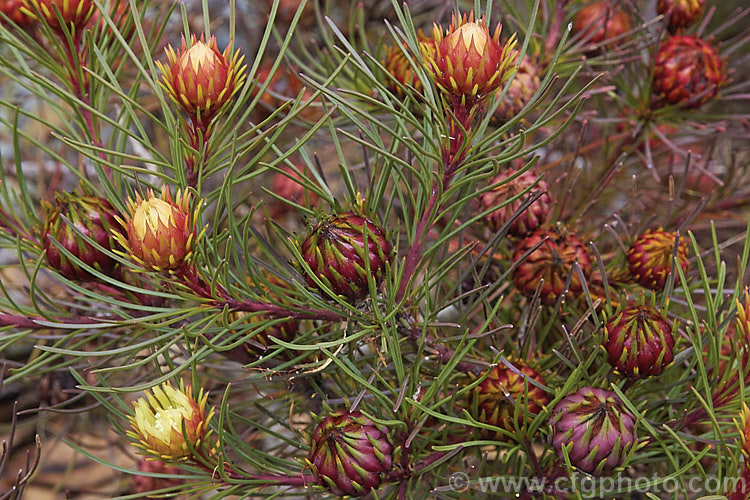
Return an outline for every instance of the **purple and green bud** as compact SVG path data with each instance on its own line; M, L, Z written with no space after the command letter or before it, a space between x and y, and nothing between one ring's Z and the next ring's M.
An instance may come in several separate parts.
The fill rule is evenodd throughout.
M370 277L378 287L383 281L385 268L391 257L391 247L384 230L370 219L352 212L346 212L337 216L326 219L315 226L301 245L301 253L305 261L315 275L332 291L351 300L365 299L369 294L368 282ZM308 275L307 282L312 286L316 286L315 280Z
M321 421L314 431L310 448L309 457L319 485L326 487L331 493L341 496L349 495L361 496L380 486L383 474L390 470L393 462L392 454L393 448L388 439L386 428L373 422L358 411L351 412L343 409L332 412Z
M552 429L549 440L557 453L560 460L564 460L564 446L566 449L571 465L587 473L595 475L604 475L624 463L637 443L637 436L635 431L636 419L624 406L618 396L614 392L592 387L585 387L559 401L554 408L549 423Z
M52 240L56 240L59 245L87 265L106 274L111 274L117 263L113 258L84 239L81 235L85 235L106 250L111 250L113 246L112 232L120 232L119 225L115 218L115 211L108 201L100 197L79 195L67 192L56 192L56 205L45 204L47 219L43 230L42 239L47 261L49 265L65 277L72 280L87 281L96 279L93 275L65 255Z

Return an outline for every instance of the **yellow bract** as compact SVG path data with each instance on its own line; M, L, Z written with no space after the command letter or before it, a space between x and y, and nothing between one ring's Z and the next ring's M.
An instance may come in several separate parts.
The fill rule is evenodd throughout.
M169 227L170 221L173 217L172 212L173 208L171 204L159 198L152 197L137 206L133 215L133 221L136 232L140 238L144 238L148 228L152 233L156 233L160 226L160 224L164 227Z
M193 46L180 56L180 67L182 71L185 71L189 64L194 72L199 72L202 66L207 66L214 65L217 58L215 54L209 46L202 41L197 41Z

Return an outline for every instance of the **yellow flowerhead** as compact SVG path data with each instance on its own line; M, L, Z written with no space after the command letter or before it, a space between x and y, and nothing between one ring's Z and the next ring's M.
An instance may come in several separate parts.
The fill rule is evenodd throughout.
M167 382L146 393L146 398L140 398L134 402L135 412L129 419L133 429L126 434L138 442L134 444L148 455L155 456L162 460L182 460L192 456L191 448L197 451L206 443L211 431L207 428L215 410L211 408L207 415L206 410L207 393L199 392L197 401L192 396L192 388L181 383L179 390Z

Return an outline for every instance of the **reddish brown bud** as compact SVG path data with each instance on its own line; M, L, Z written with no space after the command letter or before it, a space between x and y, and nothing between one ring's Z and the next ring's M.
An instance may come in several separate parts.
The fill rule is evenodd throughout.
M632 29L631 17L619 7L619 2L609 0L593 1L581 9L576 15L573 22L573 28L574 32L582 34L583 40L594 45L604 44L607 48L611 46L610 40L619 37Z
M124 220L118 219L127 231L127 239L121 236L117 238L132 258L146 268L158 271L173 270L180 268L190 259L198 236L195 224L198 212L190 213L190 192L178 192L174 201L167 188L163 186L160 198L150 191L146 200L142 199L138 193L135 200L129 200L128 205L129 211Z
M673 36L662 42L658 50L654 66L653 89L653 102L655 106L670 105L679 105L689 108L697 108L710 100L717 95L726 78L724 63L715 48L707 42L694 36Z
M309 455L309 459L320 485L328 488L333 494L341 496L349 495L361 496L380 486L382 480L381 475L392 467L392 446L388 440L386 428L374 423L359 411L349 412L343 409L332 412L322 420L313 433Z
M678 30L686 28L695 23L700 19L704 12L705 8L705 0L657 0L657 13L667 17L667 26L670 31L674 32Z
M405 54L406 48L401 42L397 42L397 44L390 47L387 51L384 63L386 70L395 78L397 82L406 87L412 87L417 93L421 93L423 90L422 84L416 75ZM425 35L420 31L418 34L418 41L420 49L420 54L414 57L414 62L417 64L421 63L423 58L427 60L435 57L436 51L436 43L434 39ZM389 89L396 95L403 96L403 91L400 86L389 80L388 85Z
M24 9L25 4L23 0L0 0L0 11L8 17L13 22L20 26L26 26L32 24L35 20L34 16L29 14L28 10Z
M33 18L37 18L41 17L50 27L59 31L61 27L56 10L59 11L60 17L67 26L76 30L81 30L87 24L94 12L95 6L92 0L23 0L24 9L26 14Z
M522 236L535 230L545 222L549 213L551 200L546 191L548 185L534 173L529 170L517 177L489 191L482 193L479 198L480 210L485 211L505 203L505 205L486 215L483 219L492 231L497 231L507 223L524 202L527 196L534 191L542 191L542 195L530 205L516 218L510 224L508 233L515 236ZM500 174L491 180L491 184L497 183L511 176L515 172L509 172Z
M509 121L523 109L539 88L541 81L539 70L536 63L528 57L524 57L519 66L518 70L511 83L505 95L493 114L493 118L498 122L503 123Z
M517 371L510 368L505 365L498 365L491 369L488 376L479 385L474 388L474 396L477 400L478 416L479 421L501 428L513 433L516 427L521 427L539 413L549 401L549 397L545 391L531 382L536 382L541 385L547 384L541 375L530 367L518 362L514 362ZM498 439L503 438L502 434L489 432L490 436Z
M673 251L675 243L676 233L664 231L661 228L647 231L634 240L627 254L627 258L630 272L634 280L645 287L657 291L663 290L667 280L671 273ZM676 260L685 273L688 268L688 249L684 237L678 238Z
M520 291L528 297L533 297L540 280L544 280L541 290L541 302L546 305L554 305L560 296L565 294L567 300L571 300L583 291L583 285L577 272L573 272L573 264L577 262L584 276L588 277L591 267L589 255L584 245L572 234L560 234L556 231L538 230L527 237L519 241L515 249L514 261L520 260L523 255L541 242L541 245L516 267L513 273L513 282ZM565 284L570 275L570 284L566 293Z

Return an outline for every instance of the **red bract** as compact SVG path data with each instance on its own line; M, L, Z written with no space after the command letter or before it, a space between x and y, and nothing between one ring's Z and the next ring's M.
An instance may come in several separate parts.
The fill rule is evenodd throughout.
M546 191L548 185L530 170L491 190L481 194L479 198L480 210L485 211L505 203L505 205L486 215L484 220L492 231L498 231L507 223L524 202L528 195L535 191L544 192L516 218L510 224L508 233L515 236L522 236L535 230L546 221L549 213L551 200ZM511 176L515 172L501 173L490 181L492 185ZM528 194L522 195L525 191Z
M392 452L393 448L388 439L386 427L377 425L359 411L349 412L343 409L332 412L320 422L313 433L309 455L309 459L320 485L328 488L331 493L341 496L348 495L361 496L380 486L382 480L380 476L392 467Z
M564 459L562 447L570 447L567 453L572 465L589 474L601 475L623 464L637 442L635 427L636 419L627 409L619 398L614 392L592 387L585 387L559 401L554 408L549 424L553 428L549 439L562 463Z
M532 380L542 385L546 385L544 378L532 368L521 363L514 362L517 372L504 365L498 365L491 369L489 374L474 390L479 412L478 421L501 428L513 433L516 426L523 427L525 420L530 421L550 401L546 392L526 379ZM490 432L490 437L503 438L503 434ZM518 415L515 419L516 410Z
M658 50L654 67L653 88L654 106L671 105L679 105L689 108L697 108L710 100L717 95L726 78L724 63L715 48L707 42L694 36L674 36L661 43Z
M81 235L88 237L107 250L113 249L112 232L120 234L120 229L115 217L115 211L108 201L99 197L78 195L66 192L56 192L56 206L46 205L47 217L42 236L45 253L48 264L69 279L84 281L96 279L93 275L62 253L53 239L62 247L87 265L96 269L105 274L110 274L116 265L114 259L85 240ZM69 223L62 219L67 219Z
M433 35L437 45L435 54L425 54L425 63L439 88L447 95L464 103L472 103L497 90L509 76L518 57L518 53L514 48L516 41L513 35L503 47L499 40L501 27L499 23L491 36L483 18L475 22L473 11L467 19L465 13L458 21L454 15L449 28L444 34L436 24Z
M667 279L670 275L672 270L672 259L676 236L675 232L669 232L659 229L647 231L634 240L627 254L630 273L635 281L647 288L657 291L663 290ZM679 237L677 244L676 260L685 273L688 268L688 249L684 237Z
M156 63L164 75L161 84L169 94L171 98L191 116L202 122L208 122L227 104L238 90L245 78L244 56L238 51L233 52L230 45L221 53L217 46L216 36L211 36L207 44L202 37L198 41L195 35L191 35L191 43L189 48L183 36L181 49L177 52L170 46L166 49L168 64Z
M127 230L127 240L122 237L118 238L133 259L146 268L158 271L173 270L183 267L191 256L198 236L195 224L196 214L190 212L190 196L188 192L182 193L178 191L176 200L172 200L168 188L162 188L161 198L150 192L145 200L136 194L136 199L128 202L129 213L120 222Z
M28 14L35 18L39 16L53 29L60 30L61 26L56 11L59 11L60 17L65 24L77 30L83 29L90 19L94 12L95 6L92 0L22 0Z
M301 245L302 256L315 275L335 293L352 300L363 299L369 295L368 280L373 279L377 287L383 280L385 268L391 257L391 247L384 230L369 219L353 212L347 212L325 220L316 225ZM315 280L308 276L306 281L312 286L316 286ZM367 238L367 247L364 246Z
M673 359L673 349L675 342L672 331L673 327L659 312L652 307L643 305L635 305L626 308L613 316L606 324L604 328L604 341L602 345L607 353L609 363L618 370L629 377L641 378L660 374L663 370Z
M657 0L657 13L667 17L667 26L671 32L686 28L698 21L703 14L705 9L705 0Z
M533 297L540 280L544 280L541 290L540 299L544 305L554 305L560 296L565 294L567 299L572 299L583 290L582 282L577 272L572 272L573 264L577 262L584 276L588 276L591 266L589 255L584 245L572 234L561 234L555 231L538 230L529 236L518 242L513 259L518 262L524 255L542 241L541 245L516 267L513 273L513 281L516 287L527 297ZM570 274L570 284L566 292L565 284Z
M35 20L35 18L22 8L25 4L23 0L0 0L0 11L13 21L15 23L20 26L26 26L32 24Z
M421 93L423 89L422 84L415 74L414 71L405 54L406 47L399 41L396 45L389 47L384 63L386 69L395 79L398 83L406 87L412 87L416 92ZM421 32L417 35L421 54L415 57L414 63L419 64L424 59L434 58L436 51L436 43L434 39L426 36ZM400 86L389 80L387 85L393 93L402 96L404 92Z
M582 33L584 40L591 44L604 44L610 46L607 42L626 33L632 29L632 24L630 16L619 7L618 2L608 0L592 2L580 10L576 15L573 22L573 30L577 33Z

